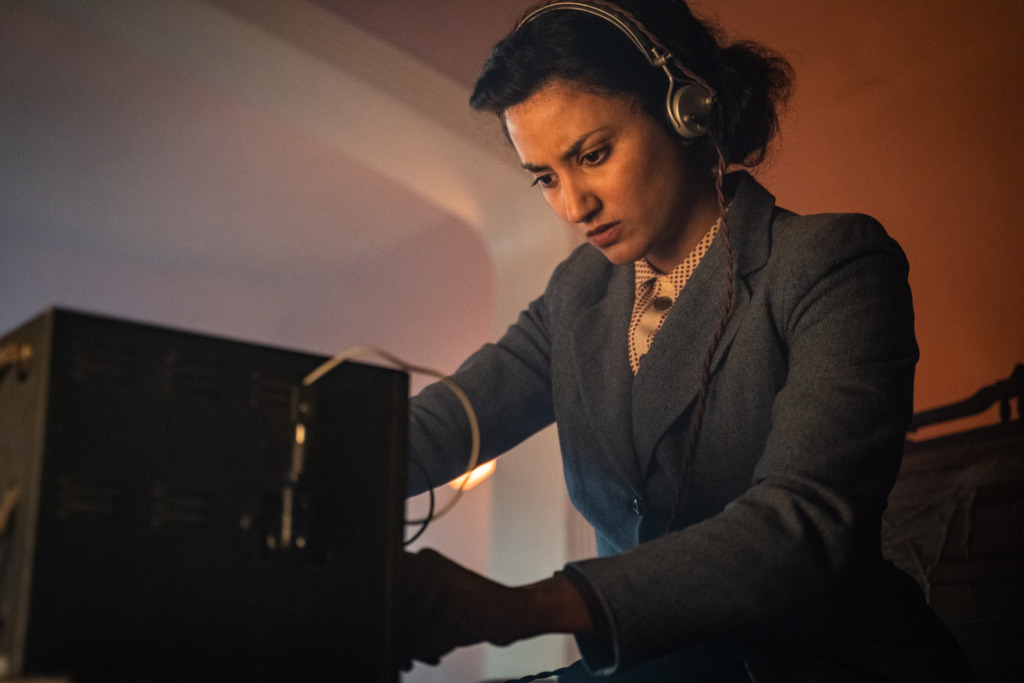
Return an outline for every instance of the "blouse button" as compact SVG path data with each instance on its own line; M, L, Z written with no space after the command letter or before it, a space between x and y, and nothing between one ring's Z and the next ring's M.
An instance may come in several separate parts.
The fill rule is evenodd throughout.
M673 302L671 298L667 296L657 296L653 301L653 308L657 311L664 311L670 308Z
M637 516L642 516L644 508L643 503L639 498L634 498L631 503L630 507L633 513Z

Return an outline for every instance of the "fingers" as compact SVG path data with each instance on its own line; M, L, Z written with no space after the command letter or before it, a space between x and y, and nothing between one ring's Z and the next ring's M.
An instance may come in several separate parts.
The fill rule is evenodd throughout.
M414 554L404 553L402 567L402 588L399 609L399 646L400 662L411 667L412 659L435 664L452 649L485 641L505 644L512 641L504 629L508 610L499 606L509 604L510 589L464 568L433 550L426 549Z

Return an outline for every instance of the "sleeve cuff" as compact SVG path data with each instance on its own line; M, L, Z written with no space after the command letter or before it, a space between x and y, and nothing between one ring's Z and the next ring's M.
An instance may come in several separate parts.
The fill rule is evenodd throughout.
M561 573L583 596L594 626L594 632L574 635L576 642L582 656L584 665L593 675L609 675L617 669L619 659L615 642L614 628L607 609L600 597L586 576L571 564L567 564Z

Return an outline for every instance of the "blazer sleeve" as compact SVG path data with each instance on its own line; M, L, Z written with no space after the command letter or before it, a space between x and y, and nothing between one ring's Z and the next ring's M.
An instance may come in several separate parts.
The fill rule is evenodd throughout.
M742 339L743 331L734 343L779 344L786 350L785 386L770 400L770 431L761 448L747 490L708 518L640 545L624 554L572 563L567 568L601 608L611 630L610 642L579 642L590 669L605 673L715 637L735 634L775 611L821 596L864 568L880 564L879 534L881 514L898 470L903 441L912 410L913 371L918 355L905 256L876 222L862 216L804 221L802 234L775 239L773 259L752 286L758 307L747 315L773 322L767 326L777 338ZM728 434L731 407L715 404L715 382L741 382L743 373L730 367L728 357L714 377L701 445L709 461L732 456L727 449L741 437L717 438Z
M466 360L451 377L465 393L476 413L481 435L480 465L495 458L554 421L551 385L551 350L549 301L572 256L556 268L544 293L521 312L518 319L496 343L486 344ZM465 410L452 391L441 382L430 385L410 401L409 457L415 464L409 471L409 495L415 495L465 473L471 452L471 432Z

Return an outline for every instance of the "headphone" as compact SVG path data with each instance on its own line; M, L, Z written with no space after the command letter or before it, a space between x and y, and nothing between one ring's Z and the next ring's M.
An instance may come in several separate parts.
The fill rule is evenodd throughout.
M668 119L676 133L687 140L697 139L708 132L711 112L717 100L714 91L709 85L686 68L680 61L637 21L623 12L614 12L595 3L575 2L551 2L526 14L516 27L516 31L540 16L549 12L559 10L575 10L596 16L608 22L624 33L641 52L652 67L663 69L669 81L666 105ZM683 75L674 74L670 67L674 68Z

